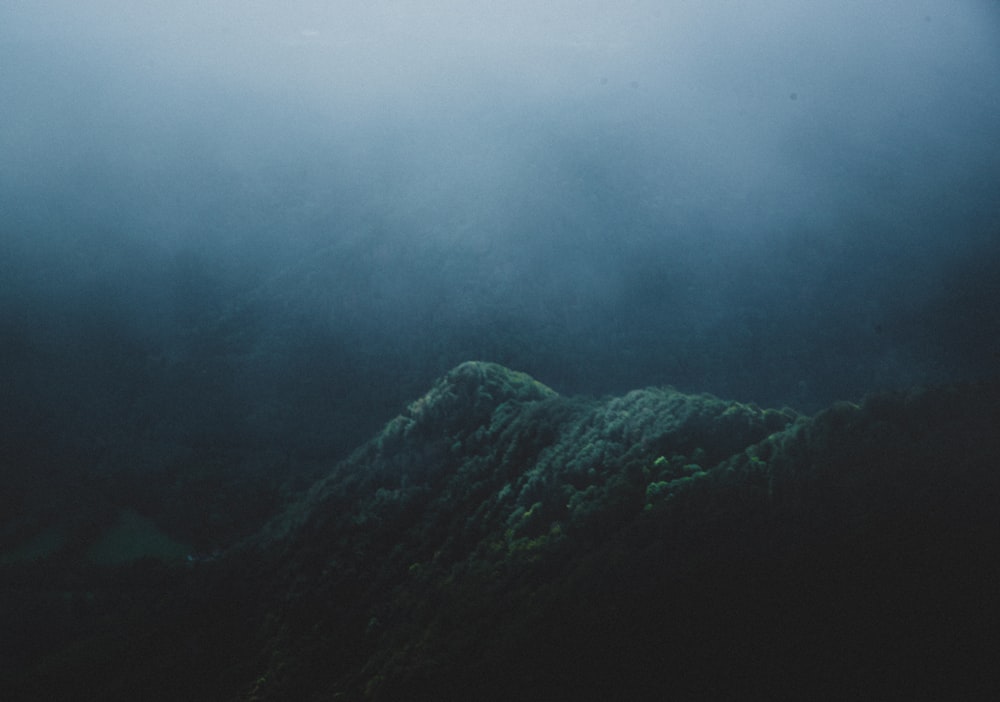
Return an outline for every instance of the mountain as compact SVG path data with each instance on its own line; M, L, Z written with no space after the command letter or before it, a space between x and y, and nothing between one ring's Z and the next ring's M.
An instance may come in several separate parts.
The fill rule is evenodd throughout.
M180 565L142 557L120 563L23 561L0 564L1 618L9 643L0 650L11 699L401 700L837 698L975 698L994 690L1000 631L995 593L1000 582L1000 432L1000 381L871 395L860 404L838 403L812 416L654 387L604 399L564 397L525 374L487 362L460 364L253 536L216 555L191 557Z

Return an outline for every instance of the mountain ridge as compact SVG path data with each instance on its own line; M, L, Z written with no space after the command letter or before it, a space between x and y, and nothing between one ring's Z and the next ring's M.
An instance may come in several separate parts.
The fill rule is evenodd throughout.
M116 636L141 641L126 657L99 665L93 688L102 699L124 699L136 690L163 699L181 694L203 699L595 699L623 695L643 699L746 695L882 696L902 692L917 698L985 692L996 681L990 662L999 618L989 592L1000 580L995 512L1000 495L999 454L1000 385L997 381L872 395L859 404L838 403L811 417L657 387L602 399L564 397L527 375L487 362L467 362L454 369L256 534L218 557L167 569L147 563L98 572L135 601L156 604L142 615L91 605L105 638L82 638L103 651ZM19 675L24 700L36 692L80 686L81 668L95 665L77 640Z

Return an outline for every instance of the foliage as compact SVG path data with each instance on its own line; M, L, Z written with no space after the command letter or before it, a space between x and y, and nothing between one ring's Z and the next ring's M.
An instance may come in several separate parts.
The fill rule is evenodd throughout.
M860 405L839 404L811 418L659 387L601 400L563 397L525 375L490 363L471 362L455 368L255 536L218 558L161 572L134 565L135 587L116 580L74 597L80 629L55 616L41 619L69 643L58 660L18 675L16 691L80 683L99 650L130 661L129 670L110 669L85 688L104 699L124 699L119 690L214 691L217 697L263 701L322 697L356 699L656 698L664 677L693 698L759 691L773 697L808 691L817 679L846 694L853 681L897 684L902 671L892 653L926 646L944 661L953 640L940 635L959 617L977 637L991 630L959 606L970 585L959 577L979 562L976 583L1000 583L1000 567L980 567L996 533L994 501L1000 499L999 452L1000 387L995 385L873 396ZM831 682L824 664L849 645L864 652L860 663L847 662L843 686ZM892 637L917 614L928 619L906 640ZM123 631L136 643L132 653L112 644ZM168 680L163 670L189 670L185 681ZM37 582L61 583L50 570L39 569ZM27 620L10 614L12 630L25 632ZM790 665L805 672L799 682L786 677ZM24 565L0 575L27 577ZM894 592L888 615L883 593Z

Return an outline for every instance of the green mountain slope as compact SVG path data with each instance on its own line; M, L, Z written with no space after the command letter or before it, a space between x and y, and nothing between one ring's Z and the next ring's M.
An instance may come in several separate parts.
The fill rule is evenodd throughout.
M181 567L99 570L133 607L94 606L96 627L18 676L16 690L34 693L90 684L103 699L188 695L203 699L281 700L302 699L712 699L741 697L935 698L984 695L996 681L997 615L994 593L1000 582L1000 435L1000 387L994 383L873 396L860 405L838 404L812 417L663 389L647 389L600 400L563 397L523 373L472 361L456 368L253 538L216 560Z

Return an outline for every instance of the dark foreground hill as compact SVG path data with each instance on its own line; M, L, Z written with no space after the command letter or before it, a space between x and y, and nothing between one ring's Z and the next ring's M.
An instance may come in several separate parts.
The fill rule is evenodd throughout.
M811 417L658 388L602 400L564 398L527 376L487 363L465 363L452 371L257 535L218 557L169 566L147 558L120 565L19 563L2 567L4 699L406 700L807 699L968 699L989 697L997 681L1000 650L1000 384L986 383L872 396L861 405L839 404Z

